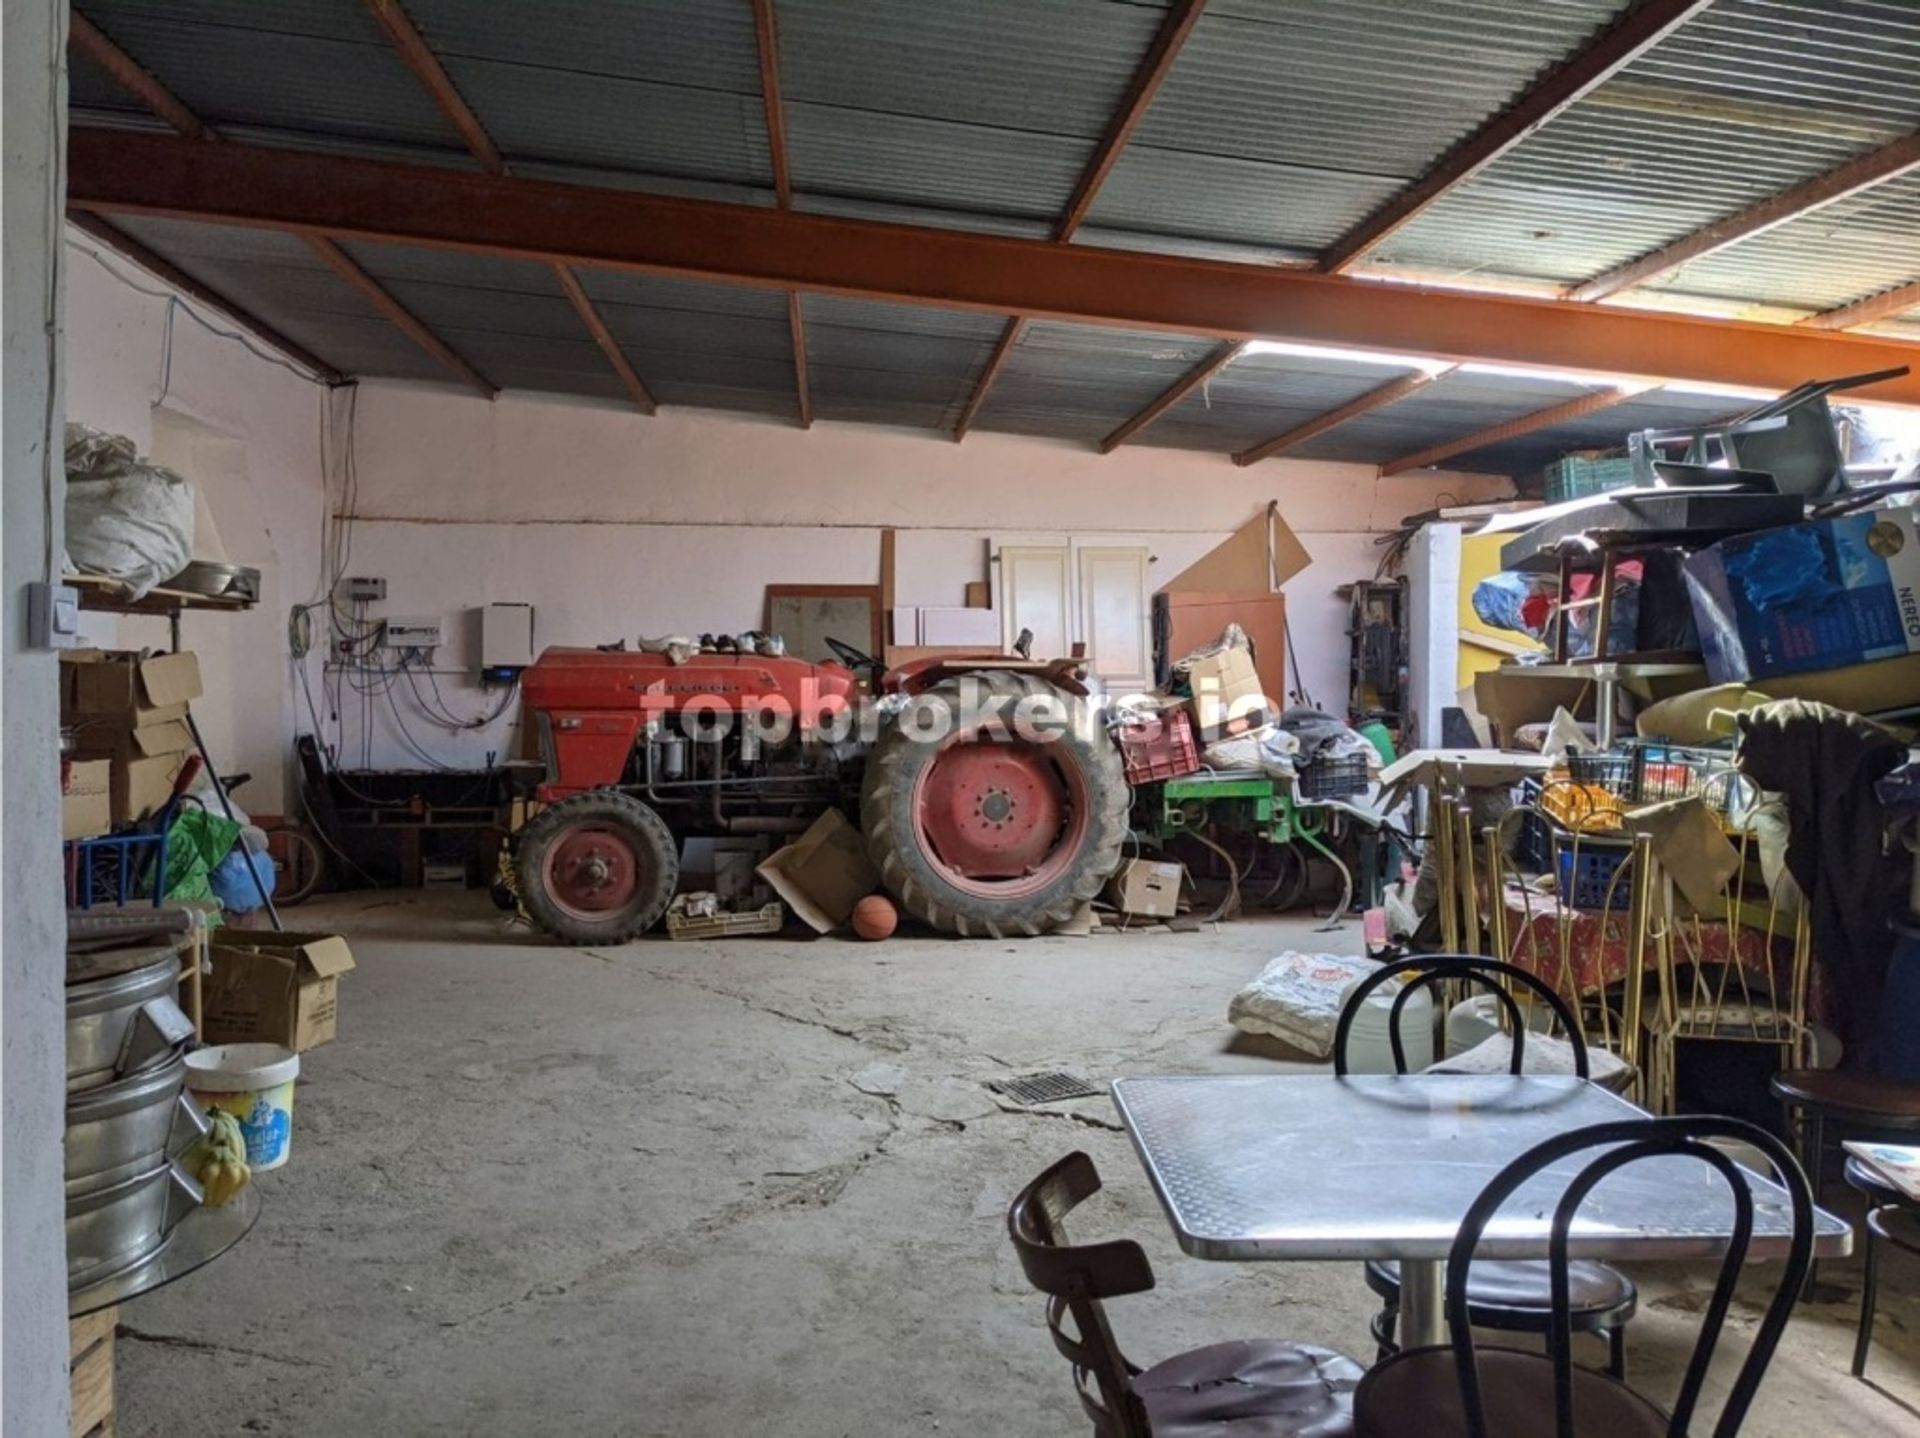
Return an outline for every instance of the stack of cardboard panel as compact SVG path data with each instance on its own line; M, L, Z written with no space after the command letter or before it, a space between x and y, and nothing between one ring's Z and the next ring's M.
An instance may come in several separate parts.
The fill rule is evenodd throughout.
M193 744L186 720L191 702L202 694L199 666L193 652L145 655L126 651L81 650L62 655L61 722L73 735L74 766L91 765L94 773L105 762L111 822L116 827L137 823L165 806L175 780Z

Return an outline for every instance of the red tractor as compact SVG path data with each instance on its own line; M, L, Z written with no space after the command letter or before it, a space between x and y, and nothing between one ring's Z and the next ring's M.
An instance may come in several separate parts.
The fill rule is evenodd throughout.
M542 809L518 835L513 864L520 901L537 924L567 942L612 944L635 938L660 920L678 884L678 839L692 835L797 834L829 807L857 815L872 861L903 910L942 930L968 935L1040 934L1065 922L1106 883L1121 861L1130 798L1120 755L1088 694L1083 663L990 655L926 659L893 671L850 646L830 641L839 663L702 651L681 664L662 654L549 648L524 675L524 694L546 767Z

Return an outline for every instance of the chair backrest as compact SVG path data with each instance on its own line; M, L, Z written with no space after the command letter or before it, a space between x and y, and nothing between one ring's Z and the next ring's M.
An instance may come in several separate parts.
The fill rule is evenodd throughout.
M1100 1438L1151 1438L1147 1413L1129 1383L1139 1370L1126 1360L1112 1334L1101 1300L1151 1290L1155 1280L1142 1248L1129 1239L1075 1247L1067 1242L1064 1217L1102 1187L1097 1171L1088 1154L1076 1151L1047 1169L1017 1195L1008 1209L1008 1233L1029 1281L1048 1297L1047 1322L1056 1346L1073 1366L1076 1390ZM1066 1333L1061 1320L1070 1314L1075 1332ZM1088 1391L1087 1378L1093 1379L1098 1393Z
M1789 1150L1771 1133L1743 1121L1714 1115L1622 1120L1560 1134L1513 1160L1468 1209L1449 1257L1445 1304L1469 1438L1489 1438L1471 1331L1467 1290L1468 1270L1484 1229L1514 1192L1545 1168L1584 1150L1606 1147L1573 1178L1553 1214L1549 1240L1552 1303L1548 1341L1554 1372L1556 1438L1574 1438L1568 1237L1577 1211L1595 1186L1617 1170L1647 1157L1680 1155L1705 1162L1726 1180L1734 1198L1734 1220L1730 1242L1669 1422L1668 1438L1686 1438L1752 1237L1755 1211L1751 1189L1735 1161L1707 1140L1733 1138L1757 1148L1770 1160L1791 1201L1792 1231L1788 1256L1779 1282L1713 1430L1714 1438L1732 1438L1739 1430L1810 1270L1815 1203L1808 1180Z
M1408 1001L1418 991L1455 980L1478 984L1498 995L1512 1038L1510 1073L1521 1074L1528 1023L1510 989L1516 985L1547 1004L1571 1048L1578 1078L1590 1077L1588 1052L1577 1021L1566 1002L1544 981L1518 966L1474 955L1423 955L1388 961L1359 982L1345 1002L1335 1030L1333 1056L1336 1076L1348 1074L1348 1041L1352 1025L1373 991L1398 977L1413 975L1394 998L1389 1016L1389 1039L1397 1073L1409 1071L1399 1026Z

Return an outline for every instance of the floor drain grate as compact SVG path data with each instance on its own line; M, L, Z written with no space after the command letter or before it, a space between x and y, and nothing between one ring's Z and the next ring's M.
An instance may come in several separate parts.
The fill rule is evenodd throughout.
M1079 1098L1098 1096L1102 1091L1077 1075L1060 1071L1024 1075L1013 1078L988 1081L989 1089L1025 1105L1041 1104Z

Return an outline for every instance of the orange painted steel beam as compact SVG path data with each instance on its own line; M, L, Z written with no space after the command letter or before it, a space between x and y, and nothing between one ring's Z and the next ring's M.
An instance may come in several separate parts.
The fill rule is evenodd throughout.
M1895 287L1847 304L1809 316L1797 322L1801 326L1824 330L1844 330L1869 324L1920 307L1920 281Z
M1446 371L1418 370L1387 382L1334 409L1305 422L1282 434L1234 454L1232 458L1236 465L1246 466L1280 455L1361 416L1391 404L1423 388Z
M1392 460L1380 467L1381 476L1390 476L1414 469L1429 467L1456 456L1543 430L1613 407L1655 387L1651 385L1630 385L1589 393L1570 400Z
M120 229L96 215L71 209L66 217L73 226L114 249L196 301L231 318L330 384L342 382L348 377L220 293L201 282Z
M1644 0L1562 63L1542 74L1516 101L1446 153L1425 174L1343 235L1320 259L1319 268L1326 273L1343 272L1443 198L1708 7L1712 0Z
M1678 240L1569 289L1567 298L1582 302L1597 301L1873 187L1920 169L1920 132L1902 138L1853 159L1737 213L1712 222Z
M323 235L307 234L305 238L318 256L344 280L368 299L396 327L439 362L489 398L498 394L498 388L444 342L331 239Z
M1208 0L1178 0L1164 19L1132 79L1120 105L1081 176L1054 233L1055 241L1065 243L1077 232L1134 131L1161 86L1204 9ZM964 438L1026 328L1025 318L1012 317L978 379L953 433L956 441Z
M766 128L777 209L790 210L792 206L791 175L779 74L777 26L773 0L753 0L755 27ZM803 309L799 293L789 289L787 303L799 424L803 429L810 428L813 421Z
M1920 346L1875 336L1526 297L1365 281L1277 267L893 224L281 149L199 145L171 138L75 127L69 139L69 199L95 211L140 213L830 294L1029 318L1240 340L1266 338L1426 357L1785 390L1817 375L1855 373L1913 364ZM1861 398L1920 404L1920 376L1910 374L1859 392Z
M405 65L427 91L480 166L490 174L503 175L508 171L504 159L479 118L471 109L398 0L367 0L368 8L381 25ZM657 404L570 267L556 263L551 266L555 279L627 391L644 414L656 414Z
M1246 347L1245 343L1230 343L1222 346L1211 355L1184 375L1148 405L1101 440L1099 447L1102 453L1108 453L1153 423L1243 354Z

